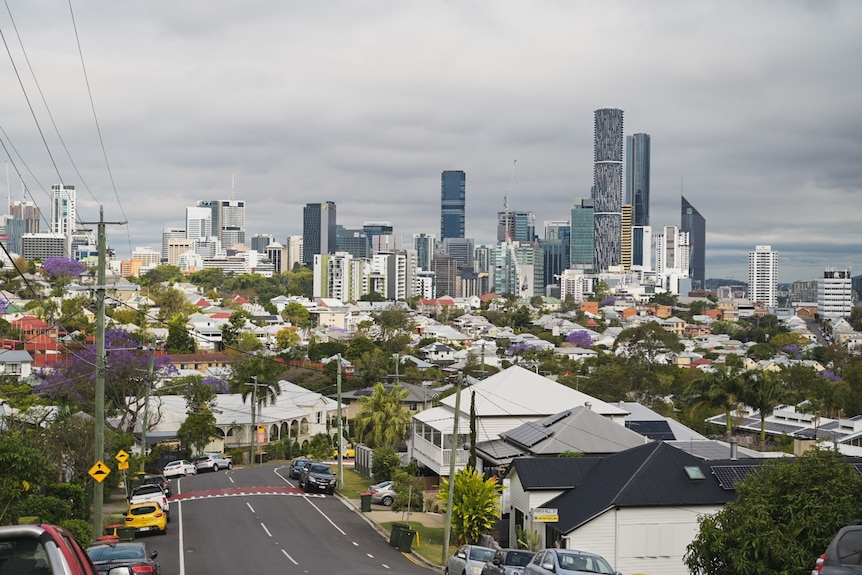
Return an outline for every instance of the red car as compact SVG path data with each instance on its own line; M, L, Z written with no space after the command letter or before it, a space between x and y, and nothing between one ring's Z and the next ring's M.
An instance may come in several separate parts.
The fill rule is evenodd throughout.
M43 525L26 525L0 526L0 573L50 573L54 575L99 575L98 571L85 551L68 531L57 526ZM129 567L121 567L109 570L108 575L133 575Z

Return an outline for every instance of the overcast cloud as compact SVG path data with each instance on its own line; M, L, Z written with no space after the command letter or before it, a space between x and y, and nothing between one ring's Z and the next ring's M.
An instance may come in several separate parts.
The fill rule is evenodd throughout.
M534 211L540 236L545 219L567 219L573 199L589 196L592 179L593 110L615 106L625 110L625 133L646 132L652 137L651 225L680 225L680 190L707 220L707 276L747 280L747 253L764 243L779 252L779 281L814 280L828 266L862 272L862 85L862 3L854 1L472 1L277 1L227 2L220 0L72 1L86 68L117 192L113 190L96 133L67 0L6 0L41 88L83 180L79 178L61 146L30 75L6 6L0 7L0 27L57 165L55 172L5 49L0 70L0 121L14 160L9 169L13 201L23 198L16 168L44 213L51 211L45 190L61 180L78 188L80 219L95 221L102 203L107 221L129 220L127 227L109 226L109 243L123 256L139 245L159 249L162 227L184 225L184 208L201 199L229 199L234 176L236 198L247 201L247 234L270 233L279 241L302 230L302 208L307 202L335 201L340 225L359 228L366 221L392 221L397 234L440 233L440 171L459 168L467 173L467 235L480 243L494 242L496 214L509 190L514 159L517 163L509 198L510 208Z

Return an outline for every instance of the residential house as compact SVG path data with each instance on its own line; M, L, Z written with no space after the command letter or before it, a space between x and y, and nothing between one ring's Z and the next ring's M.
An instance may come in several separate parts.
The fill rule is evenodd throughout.
M411 457L437 475L448 476L451 452L455 449L456 467L460 469L468 462L470 450L466 445L470 431L471 403L475 410L477 425L476 444L499 439L501 434L530 421L538 421L564 410L587 406L597 413L621 424L627 414L625 410L563 385L519 366L512 366L441 400L439 406L417 413L413 418L409 450ZM478 461L479 472L484 470L484 462ZM454 431L457 420L457 437Z
M32 372L33 357L26 351L20 350L12 350L0 349L0 376L11 377L16 377L20 380L29 378Z
M511 506L512 528L519 525L529 530L536 530L543 544L593 551L607 558L619 572L660 573L664 575L689 575L683 559L687 547L698 533L698 517L717 513L726 503L736 500L735 483L763 463L762 459L706 461L662 442L650 442L595 461L587 458L577 467L579 458L574 458L567 473L572 487L559 486L559 495L542 480L543 476L559 477L552 460L540 459L524 468L520 459L512 464L516 474L511 481ZM557 509L557 523L538 523L533 519L536 507Z

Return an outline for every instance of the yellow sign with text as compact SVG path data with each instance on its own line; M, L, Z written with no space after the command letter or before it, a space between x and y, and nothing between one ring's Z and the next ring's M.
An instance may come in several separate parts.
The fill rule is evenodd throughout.
M129 462L127 461L123 461L118 463L118 470L128 470L129 468Z

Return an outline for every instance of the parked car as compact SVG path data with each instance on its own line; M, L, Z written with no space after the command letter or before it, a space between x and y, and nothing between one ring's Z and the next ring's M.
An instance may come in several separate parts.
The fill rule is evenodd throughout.
M494 549L482 546L474 545L461 545L448 560L445 570L445 575L480 575L483 568L486 563L492 560L495 553Z
M370 503L381 504L388 507L392 505L397 495L393 487L393 482L389 480L370 486L369 491L371 494Z
M164 535L167 531L167 524L168 520L167 515L160 505L157 501L146 501L141 503L132 503L127 512L124 523L126 527L134 527L137 532L158 532Z
M859 574L862 561L862 522L854 522L853 524L843 527L839 530L822 555L816 560L815 565L811 572L812 575L832 575Z
M155 550L151 552L145 543L140 541L132 541L130 542L100 543L88 547L86 551L101 575L106 575L113 567L126 566L131 568L134 573L160 575L160 569L159 565L155 560L159 553Z
M334 494L337 482L336 478L329 465L321 463L309 463L302 468L299 482L301 487L307 492L312 491L317 491L326 493L330 495Z
M581 551L557 548L540 550L536 553L533 559L524 569L523 575L547 575L551 574L562 575L581 575L591 573L618 575L607 561L599 555Z
M218 453L208 453L196 458L195 463L196 472L205 471L217 471L220 469L232 470L232 461L230 458Z
M173 477L184 476L197 473L196 465L187 460L176 460L168 463L163 469L163 473L165 477Z
M501 549L496 552L494 556L484 567L481 572L481 575L521 575L525 566L532 560L535 554L534 552L520 549Z
M355 459L355 449L351 447L346 447L342 455L342 459ZM332 450L332 458L337 459L339 452L337 448Z
M129 498L129 504L142 503L152 501L157 502L166 515L166 520L170 522L169 504L167 496L160 485L152 484L146 484L133 489Z
M0 571L14 573L51 573L55 575L100 575L90 558L71 533L61 527L45 524L39 525L22 525L0 526ZM107 575L133 575L128 568L120 567L110 570Z
M162 474L163 475L154 475L146 476L142 479L140 481L139 485L150 484L156 484L161 486L167 497L171 497L172 495L171 487L166 475Z
M291 463L289 469L289 476L294 479L299 479L301 475L301 469L312 461L305 458L295 458Z

